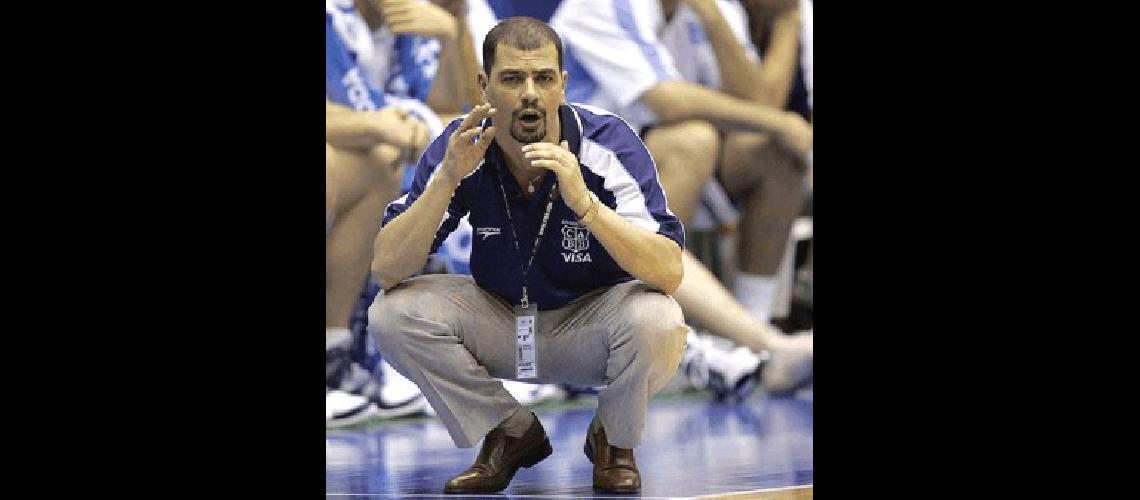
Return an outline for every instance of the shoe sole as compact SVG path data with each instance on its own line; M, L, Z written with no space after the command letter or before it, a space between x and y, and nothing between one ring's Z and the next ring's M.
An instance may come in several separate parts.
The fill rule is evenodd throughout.
M551 455L553 450L548 437L542 443L534 448L521 458L519 465L507 476L505 483L488 488L453 488L449 489L445 485L444 494L450 494L483 493L497 493L507 488L519 468L529 468L535 465Z
M640 487L628 488L600 488L595 486L593 489L595 492L604 493L640 493Z
M330 419L326 419L326 429L332 429L356 425L369 420L376 415L376 410L374 405L369 405L360 411L337 417Z
M401 417L417 415L426 413L426 409L428 405L426 398L421 395L403 404L384 407L377 405L376 416L383 419L392 419Z

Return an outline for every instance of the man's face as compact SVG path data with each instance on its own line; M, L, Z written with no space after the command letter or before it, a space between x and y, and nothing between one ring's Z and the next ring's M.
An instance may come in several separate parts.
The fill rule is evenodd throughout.
M559 71L558 55L554 43L549 43L536 50L524 51L502 43L497 46L494 66L485 80L481 77L485 99L498 110L495 119L499 131L509 117L509 125L506 129L514 140L524 144L542 141L546 136L552 120L558 120L557 108L565 99L566 73Z

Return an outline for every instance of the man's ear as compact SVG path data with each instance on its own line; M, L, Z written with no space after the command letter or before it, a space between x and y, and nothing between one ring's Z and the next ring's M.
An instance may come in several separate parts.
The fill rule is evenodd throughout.
M561 74L562 78L562 103L565 104L567 103L566 93L566 89L568 82L568 71L563 70Z
M482 71L480 71L477 78L478 82L481 92L483 102L487 102L487 97L486 88L489 80L486 74Z

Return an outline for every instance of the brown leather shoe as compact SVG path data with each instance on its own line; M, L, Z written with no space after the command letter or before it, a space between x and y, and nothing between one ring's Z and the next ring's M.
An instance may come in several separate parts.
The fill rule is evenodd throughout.
M598 491L620 493L639 493L641 484L639 473L632 450L610 446L606 437L605 431L595 418L590 427L584 449L587 458L594 464L593 475L593 488Z
M532 424L520 439L508 436L499 428L495 428L486 436L476 462L469 468L446 483L444 493L488 493L499 492L507 487L519 467L531 467L552 454L552 448L540 421L535 417Z

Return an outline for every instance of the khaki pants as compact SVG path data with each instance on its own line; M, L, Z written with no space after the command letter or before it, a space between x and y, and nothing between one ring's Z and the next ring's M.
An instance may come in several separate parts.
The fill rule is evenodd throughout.
M515 321L511 305L477 286L471 277L456 275L426 275L404 281L378 297L369 310L369 328L383 357L399 372L419 387L458 446L470 448L520 406L496 378L516 379L516 354ZM537 378L526 381L540 383L569 382L584 385L606 385L599 395L597 415L612 445L632 449L640 442L648 399L668 382L678 367L688 331L679 306L672 298L636 280L593 292L562 308L538 313L536 336Z

